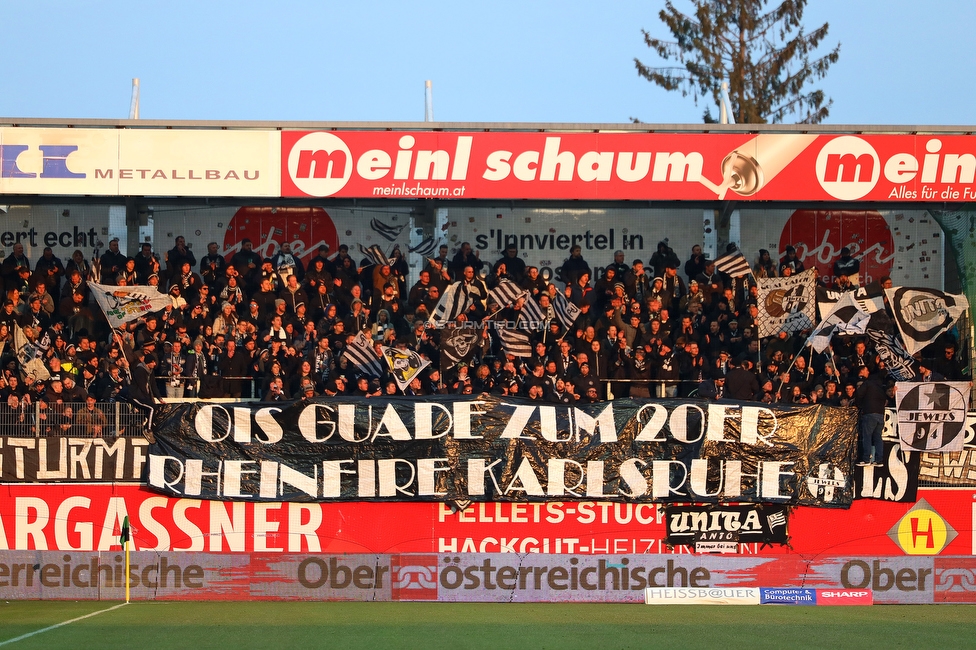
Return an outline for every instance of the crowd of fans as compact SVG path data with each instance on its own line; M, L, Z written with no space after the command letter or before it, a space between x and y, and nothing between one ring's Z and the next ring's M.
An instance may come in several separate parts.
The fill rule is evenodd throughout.
M284 243L272 258L261 258L247 239L228 261L213 242L199 261L180 236L161 258L147 242L133 258L120 253L116 239L98 259L89 261L79 250L64 265L48 247L33 265L18 243L0 269L7 298L0 313L3 375L0 392L9 419L39 400L46 405L76 403L70 418L56 408L58 426L103 427L93 405L126 397L147 403L161 397L252 397L272 401L336 395L364 396L492 393L562 403L597 401L611 397L693 396L784 403L851 404L859 375L885 376L884 365L867 340L838 336L824 354L803 347L807 332L758 339L756 278L781 276L805 270L792 246L779 259L760 250L751 277L736 280L718 271L695 245L683 263L664 240L646 262L617 251L610 260L585 261L577 245L549 283L510 246L498 260L485 261L464 242L453 256L445 245L425 264L416 283L408 287L405 257L395 247L387 264L353 258L346 244L334 252L322 245L305 265ZM88 280L115 285L151 285L170 295L170 306L111 331L89 292ZM342 353L359 332L366 332L375 344L417 351L432 363L401 392L390 374L371 376ZM452 326L478 324L474 355L464 363L451 363L443 359L441 342L447 330L427 324L441 296L452 282L462 282L473 302ZM519 323L525 300L535 300L546 316L541 327L530 331L532 356L514 357L502 348L498 329L485 323ZM962 379L954 341L944 337L929 371L947 379ZM16 328L37 345L49 378L43 381L17 357ZM853 290L858 278L858 263L845 248L834 268L834 289ZM554 316L551 300L558 291L582 310L573 325L565 329ZM493 304L488 293L505 279L519 285L526 295L510 306ZM76 420L86 401L89 413Z

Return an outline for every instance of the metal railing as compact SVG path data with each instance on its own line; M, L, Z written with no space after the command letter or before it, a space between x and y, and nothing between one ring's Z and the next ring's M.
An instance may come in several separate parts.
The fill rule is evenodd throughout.
M16 410L7 405L0 405L0 435L21 438L45 437L49 435L66 435L89 438L144 437L148 414L132 404L117 401L96 403L94 411L88 411L85 402L49 403L35 400L29 403L23 402Z

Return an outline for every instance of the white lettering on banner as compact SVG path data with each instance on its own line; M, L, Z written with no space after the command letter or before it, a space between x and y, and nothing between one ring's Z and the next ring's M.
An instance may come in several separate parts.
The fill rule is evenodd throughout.
M202 501L154 496L142 501L132 519L132 550L173 551L247 552L256 541L258 532L269 552L283 552L287 542L287 552L320 552L322 547L320 536L324 520L321 503L251 504L240 502ZM9 511L0 511L0 550L108 551L117 548L120 528L132 505L122 497L111 497L95 503L90 497L75 495L61 499L20 496L11 499ZM287 521L287 535L276 532Z
M659 436L667 425L674 439L680 442L690 444L698 442L704 435L708 441L718 442L735 442L753 445L773 446L772 439L778 427L776 415L770 408L762 407L714 404L709 404L706 411L696 404L683 404L675 407L669 415L666 408L659 404L645 404L638 409L636 419L642 421L647 418L634 442L664 442L665 438ZM733 419L735 410L739 413L738 418L741 423L739 440L724 438L724 420ZM769 432L761 436L758 429L761 415L767 416L765 422L771 424ZM688 428L690 410L695 412L700 416L690 420L697 423L699 428L694 430Z
M384 438L398 441L439 439L449 436L455 439L476 439L470 424L484 414L482 401L458 402L448 405L423 402L408 405L308 404L298 417L298 430L309 443L327 443L337 432L342 440L352 443L371 443ZM772 446L779 425L775 413L767 407L710 404L705 409L695 404L681 404L669 412L662 404L644 404L637 410L636 420L642 424L634 442L663 442L664 426L668 426L673 439L683 443L693 444L705 437L707 441ZM512 409L501 439L537 439L526 434L537 424L543 440L551 442L574 442L591 435L600 445L617 442L617 425L612 402L594 417L577 407L536 406L499 403L500 408ZM209 404L200 408L194 417L195 432L203 441L213 443L231 439L236 443L265 445L279 443L285 433L273 416L281 410L277 408L252 409ZM435 431L432 413L435 408L448 416L444 428ZM737 439L725 437L727 420L733 424L727 429L740 431ZM18 443L11 439L10 443L33 447L33 440ZM406 426L405 417L414 422L412 430Z
M737 511L723 511L680 512L670 515L669 530L673 533L729 531L736 532L759 532L763 530L759 514L756 510L749 510L742 521L742 513Z
M486 170L481 176L487 181L503 181L512 176L522 182L545 181L571 182L577 179L584 182L611 181L614 174L620 180L630 183L643 180L649 171L652 156L654 161L652 182L700 182L705 159L700 152L603 152L589 151L581 154L577 163L575 154L568 151L560 151L561 137L547 137L542 152L529 150L516 154L510 151L500 150L489 153L486 160ZM618 164L613 164L615 156ZM632 164L636 157L637 165Z
M393 180L445 180L460 181L466 178L473 136L458 136L453 156L445 150L412 150L417 140L412 135L403 135L398 142L399 149L393 157L389 152L379 149L371 149L360 155L354 165L352 152L341 138L331 133L317 132L305 135L294 144L289 154L287 166L291 179L301 191L312 196L330 196L341 190L351 178L353 167L362 179L374 181L384 179L393 170Z
M111 480L139 482L146 459L145 451L149 444L145 438L130 438L102 439L60 437L56 438L24 439L0 437L0 479L4 478L9 481L64 481ZM3 477L2 468L12 454L14 471L12 476ZM36 468L36 472L28 472L28 468Z
M444 474L444 481L451 482L451 460L447 458L421 459L361 459L355 462L350 459L321 461L322 472L317 465L307 474L277 462L268 460L248 461L217 460L212 466L199 459L182 460L169 456L151 456L148 485L172 494L199 497L206 491L222 498L253 498L255 494L242 489L241 479L246 475L259 476L257 496L263 499L277 499L294 490L315 499L337 499L354 489L358 498L396 498L400 495L431 498L446 495L438 486L437 474ZM603 461L592 460L581 463L570 459L548 458L541 477L530 459L522 459L511 473L506 472L499 458L490 463L481 458L467 458L458 470L466 479L467 495L471 497L487 497L486 478L490 480L496 494L547 497L607 498L649 496L657 500L683 496L688 484L697 496L707 496L694 490L703 484L703 478L690 476L684 464L671 460L654 460L650 464L639 458L623 459L619 475L623 481L613 494L603 492L610 477ZM717 461L718 487L710 496L728 499L754 492L766 501L784 501L794 497L793 472L788 469L794 463L777 461L757 461L755 473L742 473L740 461L718 461L714 459L695 459L694 472L708 474L708 462Z
M921 169L921 183L972 184L976 179L976 156L970 153L958 154L940 154L943 144L940 139L930 138L924 144L925 153L920 166L918 158L912 153L897 153L889 156L883 165L874 147L864 139L856 136L841 136L828 141L821 150L816 161L816 174L822 188L833 197L842 200L859 200L874 189L883 171L886 180L894 184L901 185L914 181ZM903 187L894 189L890 198L912 199L919 198L914 191L908 192ZM934 192L923 185L921 198L934 198ZM932 192L931 196L925 196L925 192Z
M596 523L605 525L609 523L628 524L635 522L641 525L660 524L664 523L664 509L658 504L643 503L637 504L605 501L570 503L555 501L541 502L500 502L472 504L469 508L455 512L444 502L437 503L438 524L450 520L463 524L501 523L510 524L536 524L541 523L558 524L564 521L588 525Z
M396 151L372 148L356 156L338 133L314 132L303 136L293 144L287 158L287 172L295 186L305 194L322 197L336 194L350 181L354 170L359 178L368 181L380 181L392 176L393 181L467 181L474 135L458 135L453 151L416 149L416 138L406 133L398 139ZM699 183L702 178L704 155L697 151L585 151L578 154L562 149L562 136L546 137L542 150L529 149L517 152L500 149L486 153L482 178L493 183L513 178L522 182L608 182L616 179L628 183L643 181L650 172L652 182Z
M277 410L211 405L185 407L186 434L216 445L234 443L234 453L184 457L181 453L149 455L148 485L173 496L270 500L293 498L299 501L349 499L434 500L441 497L482 499L497 495L507 498L681 499L790 501L799 499L831 504L850 497L848 478L840 468L819 458L809 458L810 474L798 475L796 459L782 460L748 455L734 460L718 458L714 452L726 443L776 450L781 435L791 438L796 432L779 433L778 413L767 407L720 404L646 404L623 407L612 402L592 407L520 404L487 399L469 402L361 401L295 404L281 420ZM284 460L275 449L260 452L260 448L284 440L286 433L303 444L329 445L329 458ZM595 446L627 442L618 436L633 436L633 447L608 460L575 458L573 447L582 444ZM495 455L495 450L517 439L522 444L569 445L561 455L557 446L547 450L542 458L524 454L509 463ZM686 460L642 454L645 443L709 446ZM456 441L482 438L472 431L472 421L477 432L492 435L491 450L463 449ZM430 440L429 458L416 458L413 451L393 451L406 444ZM389 457L371 458L356 452L360 445L380 445L390 450ZM159 429L157 438L169 435Z

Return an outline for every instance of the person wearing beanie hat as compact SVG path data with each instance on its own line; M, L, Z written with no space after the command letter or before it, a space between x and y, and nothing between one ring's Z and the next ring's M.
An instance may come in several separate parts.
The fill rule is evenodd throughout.
M760 249L757 261L753 267L753 274L755 278L773 278L778 276L775 262L767 249Z
M804 271L805 267L802 261L797 257L795 247L789 244L785 249L785 255L780 261L778 270L781 277L785 268L791 269L791 273L795 275Z

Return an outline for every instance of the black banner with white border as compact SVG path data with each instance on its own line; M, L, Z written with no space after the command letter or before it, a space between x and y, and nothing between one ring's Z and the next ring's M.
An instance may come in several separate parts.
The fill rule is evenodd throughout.
M27 438L0 436L0 483L105 482L140 482L144 470L148 440L142 437L86 438L62 436Z
M163 406L157 417L145 472L149 488L169 495L222 500L290 501L485 501L614 500L641 502L759 502L848 508L854 496L852 469L856 440L856 410L823 406L769 406L756 403L629 400L565 406L485 396L414 399L317 399L280 406L257 404L186 404Z

